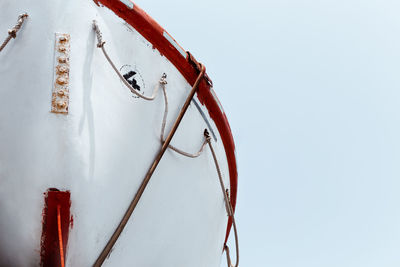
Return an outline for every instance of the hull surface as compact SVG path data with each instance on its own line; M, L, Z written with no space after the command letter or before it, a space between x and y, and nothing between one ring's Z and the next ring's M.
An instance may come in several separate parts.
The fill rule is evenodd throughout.
M0 27L4 30L12 26L19 13L27 12L29 17L18 34L0 54L0 266L37 266L43 264L46 214L46 197L50 188L70 193L69 220L66 227L68 238L65 249L65 266L91 266L99 255L121 219L161 146L160 132L164 109L164 102L161 89L153 102L135 97L120 80L96 45L97 41L92 26L92 20L96 20L101 28L108 52L121 72L135 71L135 79L144 95L150 95L163 74L167 74L166 92L168 96L169 110L166 126L167 134L195 81L181 70L192 66L178 66L174 57L181 56L187 62L187 55L182 53L164 33L164 37L176 51L173 57L153 45L158 41L152 39L107 5L88 1L69 0L37 1L20 0L0 2ZM167 150L126 227L103 266L168 266L173 267L200 266L204 267L219 266L227 231L228 219L212 156L207 147L197 159L187 158L171 150ZM225 118L222 109L211 109L218 101L205 80L191 103L171 143L184 151L196 152L204 141L203 130L209 129L220 163L225 185L237 194L232 182L236 179L228 150L235 150L226 138L231 134L223 130ZM56 33L70 34L69 89L68 114L51 113L54 82ZM134 12L135 7L114 1L125 6L127 12Z

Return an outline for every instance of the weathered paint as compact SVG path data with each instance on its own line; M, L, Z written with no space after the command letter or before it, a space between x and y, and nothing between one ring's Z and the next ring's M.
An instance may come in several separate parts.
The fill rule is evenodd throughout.
M51 107L51 112L58 113L67 114L69 106L69 82L70 62L69 64L70 56L70 34L56 33L55 36L54 74Z
M184 58L188 57L186 52L176 41L168 32L164 31L163 34L166 39L178 50L176 51L179 51Z
M128 8L132 9L134 5L134 3L129 0L120 0L121 2L125 4Z
M59 229L58 216L60 216L61 228L63 258L64 258L67 252L67 248L70 225L71 225L72 218L70 214L70 206L71 204L69 191L59 191L56 189L50 189L45 194L45 206L43 210L43 222L41 244L41 266L48 267L61 266L61 256L59 243L60 239L59 237L60 233Z

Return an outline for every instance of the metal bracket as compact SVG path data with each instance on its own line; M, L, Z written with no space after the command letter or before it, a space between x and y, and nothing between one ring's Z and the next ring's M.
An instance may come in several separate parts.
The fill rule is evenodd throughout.
M70 48L70 35L63 33L55 33L55 41L54 72L52 97L51 112L54 113L68 114L69 100L69 76L70 66L69 62Z

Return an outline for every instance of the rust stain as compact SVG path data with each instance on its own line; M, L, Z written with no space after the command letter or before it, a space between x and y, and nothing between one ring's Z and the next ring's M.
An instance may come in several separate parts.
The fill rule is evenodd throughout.
M69 61L70 45L70 35L63 33L55 33L55 55L54 78L54 83L53 87L52 96L51 112L53 113L68 114L69 102L69 79L70 65Z
M70 227L72 229L72 216L70 213L71 200L70 199L70 191L60 191L54 188L51 188L44 194L45 200L43 211L41 246L41 262L40 266L47 267L60 266L61 260L60 250L65 256L67 253L67 247ZM57 223L58 208L59 212L61 225L61 231L59 231ZM59 243L60 239L61 234L62 246Z

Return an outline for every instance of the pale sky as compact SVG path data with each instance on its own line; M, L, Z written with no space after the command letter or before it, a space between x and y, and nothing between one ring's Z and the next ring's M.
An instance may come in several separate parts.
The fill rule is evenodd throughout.
M229 120L236 143L239 180L237 213L242 267L400 267L400 15L400 0L252 0L248 1L226 0L212 0L193 1L183 0L155 1L135 0L137 4L156 20L187 50L206 66ZM221 266L226 266L224 255Z

